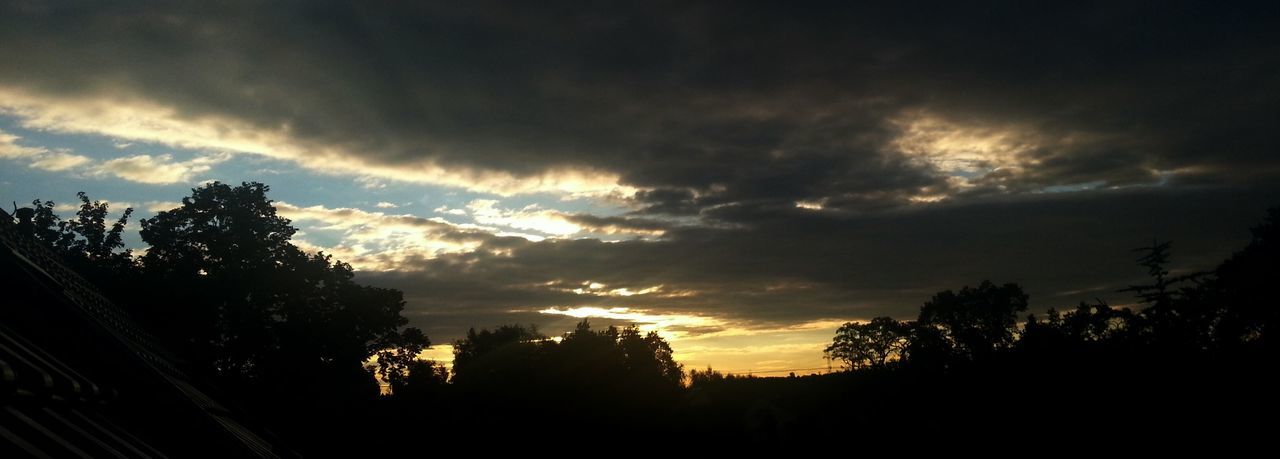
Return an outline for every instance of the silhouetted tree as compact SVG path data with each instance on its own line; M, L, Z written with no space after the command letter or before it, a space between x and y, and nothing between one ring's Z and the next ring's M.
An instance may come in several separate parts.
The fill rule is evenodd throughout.
M1280 309L1277 305L1277 287L1280 283L1280 206L1268 209L1268 214L1260 225L1252 229L1252 240L1244 249L1234 254L1215 270L1215 278L1209 282L1210 300L1220 307L1220 319L1213 330L1216 342L1229 348L1244 346L1255 346L1275 353L1275 334L1280 323Z
M90 199L84 191L76 194L81 203L73 219L62 220L55 211L55 202L34 200L31 234L60 256L69 266L94 283L108 295L119 299L132 289L137 272L132 250L124 248L123 233L133 209L128 207L115 222L108 225L109 203Z
M510 324L493 330L469 330L465 339L455 342L454 383L466 394L484 394L488 401L509 400L514 405L542 406L539 400L556 399L564 410L604 403L647 403L655 399L674 396L683 381L683 368L674 358L669 344L656 333L642 334L637 327L592 329L588 320L584 320L557 341L546 339L531 328Z
M416 366L421 366L418 356L430 346L430 340L417 328L403 329L400 334L387 336L380 344L381 349L377 350L376 361L378 375L384 380L388 382L393 389L399 385L403 385L411 376L412 369Z
M1204 292L1198 285L1185 285L1189 281L1196 281L1206 274L1201 272L1172 276L1167 266L1170 262L1172 243L1153 241L1153 245L1134 249L1141 254L1136 262L1146 269L1152 280L1151 284L1131 285L1117 292L1133 292L1145 306L1138 312L1133 324L1136 332L1145 340L1164 348L1184 348L1188 350L1202 350L1210 346L1211 336L1217 308L1199 298Z
M1045 320L1040 320L1034 315L1029 315L1018 344L1022 349L1047 356L1073 352L1116 350L1131 343L1139 332L1135 314L1128 308L1115 309L1102 300L1097 300L1093 303L1082 302L1073 310L1063 314L1052 308L1047 312Z
M689 388L696 388L711 384L715 384L722 381L734 379L739 377L731 373L727 374L714 370L710 365L704 370L693 369L689 371Z
M621 331L611 326L599 331L592 329L588 320L584 319L578 323L574 330L564 334L559 343L548 343L545 347L543 374L553 392L576 398L575 404L583 407L604 403L609 400L620 402L635 402L621 397L632 384L627 379L626 357L624 351L617 345ZM638 398L647 398L647 394L637 394Z
M901 351L901 360L915 368L936 369L944 368L955 354L954 345L941 328L931 324L916 321L904 323L907 335L907 342Z
M1028 297L1017 284L1010 283L999 287L989 281L984 281L976 287L965 286L958 293L949 290L938 293L922 306L918 322L920 325L937 327L959 352L972 358L983 358L998 350L1007 348L1015 342L1017 329L1016 322L1019 313L1027 309Z
M909 342L909 327L889 317L877 317L864 324L852 322L846 323L838 329L832 343L824 351L827 358L841 360L850 369L885 366L891 359L899 358Z
M54 212L55 204L51 201L33 201L34 209L34 234L38 240L42 241L68 259L81 259L99 263L110 262L115 259L131 257L131 250L120 251L123 247L122 234L133 209L127 208L118 220L108 228L107 221L109 203L90 199L85 192L80 192L76 195L82 203L76 213L76 218L64 221Z
M1120 290L1120 292L1133 291L1143 302L1155 305L1161 305L1170 302L1172 297L1169 287L1177 282L1178 278L1170 278L1168 270L1166 266L1169 262L1172 242L1165 242L1153 241L1151 246L1141 247L1133 250L1142 253L1136 262L1147 269L1148 274L1155 282L1145 285L1132 285Z
M432 399L440 395L448 385L449 372L446 367L434 361L416 359L407 364L402 376L388 379L393 397L403 401L424 401Z
M295 230L288 219L279 216L267 195L269 186L248 182L236 187L216 182L195 188L180 206L142 221L142 237L151 247L141 259L149 284L151 315L166 322L169 337L182 346L188 358L200 369L231 385L272 393L305 393L308 386L320 391L365 391L369 386L361 381L371 377L362 362L376 355L382 374L399 374L429 342L417 329L401 329L408 321L400 315L404 305L401 291L356 285L351 267L326 255L304 253L289 241Z
M454 356L453 370L456 375L464 379L471 377L468 373L474 364L487 356L491 361L495 358L494 353L506 354L514 352L520 354L528 354L536 351L537 343L546 339L533 325L525 326L514 324L500 326L493 330L483 329L477 332L474 328L469 329L465 338L454 342L453 349Z
M414 378L415 357L431 343L419 330L405 327L403 294L399 291L355 284L353 268L324 254L307 254L289 242L296 230L276 212L265 184L247 183L234 187L217 182L197 187L179 206L142 221L141 237L151 247L138 259L124 248L123 236L131 208L113 223L108 220L108 204L79 193L81 205L74 219L60 220L52 202L35 202L29 225L32 234L125 307L184 360L192 373L215 380L222 390L236 394L259 414L276 420L276 428L308 439L301 444L338 443L360 425L342 415L375 400L378 388L375 373L365 365L373 357L377 372L401 385ZM426 378L432 371L420 371L417 379Z
M621 349L629 377L639 381L652 381L656 384L664 383L674 386L681 384L684 376L683 365L675 361L671 347L660 335L652 331L642 336L637 326L632 325L622 329L618 337L617 346Z

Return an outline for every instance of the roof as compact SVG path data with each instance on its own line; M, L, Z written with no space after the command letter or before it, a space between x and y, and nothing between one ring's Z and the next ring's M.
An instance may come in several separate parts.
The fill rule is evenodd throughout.
M158 457L201 455L268 458L297 455L277 443L265 429L249 427L249 416L229 408L209 392L217 389L188 375L183 362L168 351L97 288L60 261L56 255L23 232L9 214L0 209L0 295L6 306L0 309L0 457L7 451L33 457Z

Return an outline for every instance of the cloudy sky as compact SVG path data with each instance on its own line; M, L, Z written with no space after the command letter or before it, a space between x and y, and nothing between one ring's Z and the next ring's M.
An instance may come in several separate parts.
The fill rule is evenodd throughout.
M410 320L442 344L475 327L532 322L554 336L585 316L601 324L634 322L663 332L686 365L756 373L826 366L820 351L841 322L884 315L911 319L930 294L987 279L1024 285L1037 311L1097 298L1128 304L1115 289L1143 278L1130 250L1155 238L1174 241L1176 269L1204 269L1242 245L1269 205L1280 205L1280 11L1215 2L996 4L857 6L850 4L642 2L633 5L531 2L350 2L59 2L2 0L0 4L0 200L22 204L38 198L70 204L79 190L145 217L168 208L205 180L267 182L281 212L302 229L294 242L353 263L362 282L405 290ZM142 248L134 225L130 244Z

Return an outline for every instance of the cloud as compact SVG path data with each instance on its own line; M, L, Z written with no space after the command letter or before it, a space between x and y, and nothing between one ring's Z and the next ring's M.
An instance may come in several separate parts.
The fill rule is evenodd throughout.
M627 216L616 216L604 217L583 213L577 214L563 214L562 218L579 227L581 232L602 235L632 235L642 237L662 237L671 227L676 226L675 222Z
M390 202L381 201L374 205L376 206L374 207L387 209L388 208L396 208L400 206Z
M22 138L0 130L0 158L10 159L29 158L41 156L47 153L47 149L36 147L25 146L17 143Z
M54 206L53 210L62 214L73 214L77 212L81 209L82 204L77 202L64 202ZM133 208L134 204L127 201L115 201L107 199L96 199L95 197L94 201L100 201L108 204L118 212L126 208ZM127 229L131 225L136 225L136 222L130 222L126 227Z
M648 311L636 310L625 307L616 307L606 308L591 306L581 306L570 308L550 307L536 312L541 314L560 315L577 318L600 318L617 320L637 324L642 332L654 331L659 332L669 339L678 339L686 333L682 330L702 328L718 328L723 326L723 322L716 319L694 315L678 314L653 314Z
M450 208L447 206L441 206L434 209L433 211L437 213L441 213L445 214L463 216L467 215L467 211L463 209L454 208Z
M182 207L182 203L171 201L152 201L146 203L145 208L148 212L156 213L170 210Z
M19 159L29 161L28 167L49 171L62 171L72 169L90 162L90 158L65 151L51 151L47 148L22 145L17 142L22 138L0 130L0 158L7 159Z
M390 215L379 212L368 212L352 208L331 208L319 205L303 207L284 202L275 202L279 214L294 221L299 227L310 232L334 231L338 233L338 243L326 246L318 245L303 237L293 242L310 251L323 251L353 265L356 269L370 271L412 270L417 268L416 263L451 253L464 253L476 250L485 242L497 237L487 232L466 228L446 222L407 215Z
M1225 7L1147 9L1077 5L979 9L947 7L924 11L904 6L826 5L805 10L756 5L728 8L685 2L657 8L579 8L568 11L524 5L391 5L343 2L314 5L232 2L193 11L181 5L158 5L153 12L118 6L7 5L0 15L0 105L27 127L192 148L268 155L327 173L442 185L501 195L549 192L567 196L627 198L642 190L647 198L690 192L697 197L681 202L643 200L651 212L689 212L730 202L770 206L825 199L829 208L878 209L959 196L948 178L957 168L1011 171L967 178L982 193L1018 193L1081 183L1152 183L1155 170L1217 183L1274 179L1273 156L1278 142L1266 132L1280 86L1270 75L1276 48L1269 38L1271 11L1247 12ZM1245 177L1220 170L1270 170Z
M95 167L97 173L105 175L109 174L130 181L149 184L165 184L190 182L195 175L209 171L213 166L230 158L229 154L207 155L201 156L185 161L174 161L172 155L166 154L152 156L143 154L134 156L111 159L103 162Z
M88 157L62 152L50 152L36 158L30 165L30 167L50 171L62 171L74 168L88 163L92 160Z
M584 213L574 214L544 208L538 204L530 204L518 209L500 208L498 200L478 199L467 204L466 209L449 209L446 205L436 209L438 213L463 216L469 216L480 224L520 231L530 231L535 233L530 239L540 240L546 237L575 238L592 237L626 236L637 238L661 237L674 223L652 219L623 216L602 217Z
M24 127L63 133L94 134L190 149L228 151L258 154L293 162L309 170L338 175L357 174L366 188L374 189L386 187L382 179L442 185L505 196L524 193L559 192L571 197L596 197L627 196L634 194L635 188L619 184L617 175L585 167L558 167L527 174L517 174L502 170L442 164L429 156L406 163L386 163L372 160L339 145L313 143L290 136L287 130L263 129L229 115L222 117L212 115L193 119L184 119L176 109L144 99L120 100L118 96L86 94L72 100L58 95L34 94L25 89L6 86L0 77L0 109L19 117ZM140 155L131 158L133 162L146 161Z
M556 236L565 236L580 232L583 228L571 222L560 212L541 208L536 204L532 204L519 209L502 209L497 207L498 201L494 200L483 199L471 201L466 207L474 219L480 224L502 226L522 230L530 230L545 234Z

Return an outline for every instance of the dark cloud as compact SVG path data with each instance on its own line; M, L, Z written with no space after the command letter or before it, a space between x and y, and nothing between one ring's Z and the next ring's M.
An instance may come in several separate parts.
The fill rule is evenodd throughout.
M674 227L667 221L653 219L619 216L604 217L583 213L585 214L565 214L565 219L571 222L582 226L586 232L604 233L608 234L615 233L662 233Z
M455 4L389 5L364 2L226 2L152 5L10 2L0 16L0 83L35 92L135 97L173 108L184 118L223 117L286 132L302 145L337 146L374 164L399 165L424 161L525 174L568 165L616 172L629 184L659 189L652 211L687 212L699 204L827 198L852 205L892 202L945 187L931 165L905 160L890 145L902 127L890 120L922 111L970 125L1016 127L1033 132L1039 144L1020 174L1001 180L1005 191L1096 181L1112 184L1153 183L1153 171L1213 166L1231 168L1273 164L1279 67L1275 7L1242 8L1211 3L1025 5L869 6L842 3L721 5L680 2L636 5ZM685 191L698 191L700 198L681 202L664 199Z

